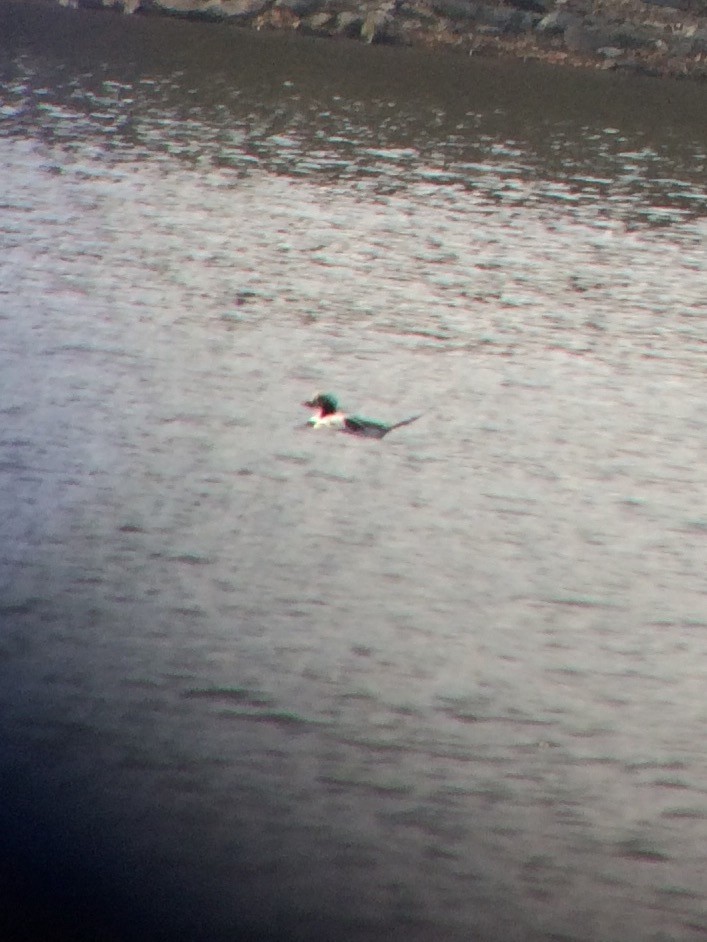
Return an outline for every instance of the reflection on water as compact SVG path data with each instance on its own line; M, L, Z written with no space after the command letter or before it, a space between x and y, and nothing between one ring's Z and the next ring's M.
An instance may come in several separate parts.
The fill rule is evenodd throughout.
M3 385L0 466L0 649L5 856L0 865L18 904L1 925L11 937L27 918L48 938L438 940L698 940L706 932L705 567L705 134L697 88L428 57L417 53L259 36L201 24L95 15L4 2L2 66L0 325ZM392 420L425 409L424 418L380 443L304 432L301 399L330 387L356 408Z
M386 192L430 179L518 202L529 195L517 189L519 182L530 189L532 199L596 199L634 221L672 221L705 213L704 184L707 155L702 88L614 76L557 72L518 64L478 63L386 49L361 50L357 45L245 34L231 28L190 24L189 42L185 42L183 23L137 19L106 21L83 14L88 43L81 50L81 70L67 53L75 44L75 24L69 16L46 24L20 14L16 3L3 7L15 53L5 64L7 133L26 132L74 147L93 141L110 159L156 158L160 154L247 172L255 167L313 179L352 181ZM28 28L39 31L42 43L41 77L32 75L38 62L28 49ZM117 34L125 45L119 64L111 53L112 38Z

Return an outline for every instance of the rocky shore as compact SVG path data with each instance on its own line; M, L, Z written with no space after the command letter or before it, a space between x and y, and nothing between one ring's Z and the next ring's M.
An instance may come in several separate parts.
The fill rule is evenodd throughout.
M707 78L707 0L57 0L66 7L112 8L131 14L157 14L231 20L250 28L296 30L307 34L376 43L397 44L445 49L468 55L503 56L581 67L618 70L660 76Z

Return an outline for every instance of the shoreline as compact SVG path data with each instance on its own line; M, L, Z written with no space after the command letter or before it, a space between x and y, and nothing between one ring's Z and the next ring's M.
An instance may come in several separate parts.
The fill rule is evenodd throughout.
M111 10L133 15L161 15L227 21L252 29L298 31L304 34L360 42L417 47L463 55L537 61L553 65L673 78L707 79L707 0L488 0L44 0L64 7Z

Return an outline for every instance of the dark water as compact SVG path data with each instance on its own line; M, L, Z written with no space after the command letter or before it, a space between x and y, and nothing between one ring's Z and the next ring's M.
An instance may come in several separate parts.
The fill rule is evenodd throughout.
M2 3L0 138L0 412L0 703L4 899L0 926L8 939L534 940L692 942L707 936L707 626L706 133L703 88L244 33L228 27ZM303 431L302 398L330 388L356 409L391 420L424 410L424 418L378 443Z

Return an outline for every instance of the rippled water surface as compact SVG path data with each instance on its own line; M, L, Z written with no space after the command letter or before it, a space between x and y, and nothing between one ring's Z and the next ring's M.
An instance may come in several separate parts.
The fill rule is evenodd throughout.
M49 939L205 939L696 942L707 934L707 635L706 139L703 88L239 32L226 26L72 11L4 1L2 23L0 130L0 412L0 713L5 877L11 875L7 927L38 923ZM330 388L354 409L392 420L423 411L422 419L379 442L305 431L301 399Z

